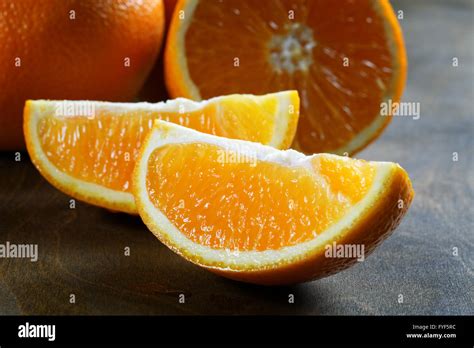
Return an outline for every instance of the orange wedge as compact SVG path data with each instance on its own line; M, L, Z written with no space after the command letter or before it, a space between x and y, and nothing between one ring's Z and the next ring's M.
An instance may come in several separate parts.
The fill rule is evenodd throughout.
M363 251L362 258L369 253L395 229L408 209L414 195L408 175L398 164L386 162L369 162L326 154L307 156L293 150L282 151L256 143L223 138L202 133L163 121L157 121L141 148L133 176L133 191L140 216L156 237L171 249L191 262L229 278L242 281L267 285L298 283L326 276L346 268L357 261L352 255L326 254L335 245L354 246Z
M245 93L262 94L285 89L298 89L301 100L301 115L294 146L306 153L332 152L353 154L366 146L378 136L391 120L390 110L385 116L381 105L393 105L399 101L405 84L407 63L402 33L398 21L388 0L341 0L335 1L295 0L256 1L252 0L181 0L177 4L169 31L165 53L165 74L168 91L172 97L181 96L196 100L205 99L216 95L232 93Z
M76 101L27 101L24 112L24 130L28 151L33 162L45 178L57 188L71 196L92 204L118 211L136 213L136 209L131 189L131 176L141 143L144 137L151 128L154 120L163 119L205 132L231 138L244 139L263 143L279 148L286 148L291 144L296 128L299 110L299 99L296 92L290 91L261 96L243 95L233 95L214 98L204 102L194 102L184 99L179 99L157 104L139 103L119 103Z

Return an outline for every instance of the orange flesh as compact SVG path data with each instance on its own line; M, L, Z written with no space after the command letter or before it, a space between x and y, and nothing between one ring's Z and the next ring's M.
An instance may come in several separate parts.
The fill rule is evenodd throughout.
M367 162L355 160L346 161L317 155L312 160L312 171L302 167L288 167L273 163L258 161L254 158L227 151L214 145L193 143L167 145L155 150L149 158L146 184L150 200L181 232L194 242L216 249L226 249L242 251L277 249L308 241L324 231L347 212L351 207L365 196L372 184L376 169Z
M189 72L203 99L222 94L237 93L263 94L279 90L298 89L301 100L301 112L296 140L297 144L303 151L312 153L333 151L346 144L378 117L380 113L380 105L385 95L394 89L393 81L397 67L389 45L394 45L393 31L387 23L387 8L377 5L377 1L349 0L328 1L288 0L260 1L254 7L254 1L228 0L224 2L214 1L199 1L185 37L185 47ZM284 38L300 43L290 47L294 72L275 63L282 57L280 49ZM305 68L297 66L299 61L305 62ZM239 57L239 66L235 67L235 57ZM211 36L213 49L208 49ZM394 102L400 96L393 96Z
M255 106L251 103L239 103L238 109L234 109L230 103L225 106L211 103L199 111L182 113L174 112L152 112L148 111L132 112L123 115L115 114L102 110L97 110L94 118L88 118L84 116L66 117L45 117L39 120L37 129L43 150L50 161L61 171L81 180L95 183L114 190L130 192L131 188L131 176L140 146L145 136L151 128L155 119L161 119L175 123L207 133L232 138L238 138L258 142L268 143L271 138L271 128L273 113L261 114L263 111L259 109L259 116L255 117Z

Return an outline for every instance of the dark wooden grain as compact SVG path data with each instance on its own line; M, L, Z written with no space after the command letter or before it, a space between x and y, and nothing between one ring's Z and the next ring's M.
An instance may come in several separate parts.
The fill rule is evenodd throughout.
M474 261L473 234L473 129L474 107L473 2L395 1L394 8L404 10L403 24L410 64L408 82L404 101L421 102L421 118L417 120L406 118L395 119L381 139L357 156L365 159L396 161L406 168L412 178L416 194L412 208L394 235L363 263L329 278L292 287L266 288L229 281L202 270L178 257L161 244L146 228L137 217L113 213L78 202L75 209L69 209L69 198L52 187L40 176L24 152L20 162L14 162L14 153L0 154L0 243L38 243L40 259L35 263L22 259L0 259L0 314L473 314L473 265ZM459 57L459 68L452 67L452 57ZM183 293L187 297L184 304L178 303L178 296ZM69 294L76 294L76 304L69 304ZM287 300L290 293L295 295L295 304L289 304ZM129 246L132 254L124 257L124 249ZM460 154L457 163L452 160L453 152ZM453 256L453 248L458 248L459 256ZM403 295L403 303L398 303L399 294Z

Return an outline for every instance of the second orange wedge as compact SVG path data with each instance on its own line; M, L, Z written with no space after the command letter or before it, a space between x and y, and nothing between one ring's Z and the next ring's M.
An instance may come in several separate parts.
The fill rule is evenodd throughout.
M135 203L131 191L131 176L139 150L145 136L151 128L155 119L162 119L207 133L233 138L253 141L284 149L291 144L296 129L299 111L299 100L297 92L289 91L260 96L246 95L232 95L215 98L197 103L184 98L156 104L142 103L121 103L74 101L27 101L24 112L24 130L28 151L34 164L48 181L62 191L73 197L92 204L118 211L136 213Z

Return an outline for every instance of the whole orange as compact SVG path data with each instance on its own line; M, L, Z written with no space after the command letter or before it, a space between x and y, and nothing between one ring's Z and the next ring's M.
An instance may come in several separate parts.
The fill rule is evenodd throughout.
M22 110L26 99L85 99L119 101L132 100L141 88L155 61L160 49L164 30L164 12L162 0L135 1L131 0L26 0L17 1L0 0L0 44L0 85L2 89L0 96L0 150L19 149L24 147L22 128Z

